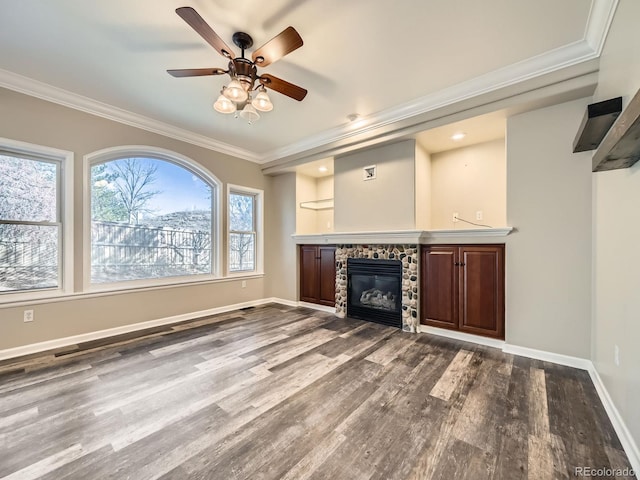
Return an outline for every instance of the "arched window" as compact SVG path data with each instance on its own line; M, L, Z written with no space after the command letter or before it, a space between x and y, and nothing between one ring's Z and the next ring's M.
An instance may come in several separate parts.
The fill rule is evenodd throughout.
M195 280L217 276L219 272L219 206L220 183L212 174L191 160L173 152L149 147L119 147L95 153L86 158L90 211L88 260L89 268L84 271L88 281L92 285L126 282L140 283Z

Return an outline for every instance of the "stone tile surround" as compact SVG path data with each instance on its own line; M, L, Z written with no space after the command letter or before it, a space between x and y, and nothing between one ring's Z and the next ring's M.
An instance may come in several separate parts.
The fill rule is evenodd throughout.
M346 316L347 302L347 258L382 259L394 259L402 261L402 319L403 331L414 333L418 331L419 320L418 313L418 305L419 293L418 289L419 259L418 245L413 244L383 245L344 244L336 246L335 258L336 264L336 315L342 317Z

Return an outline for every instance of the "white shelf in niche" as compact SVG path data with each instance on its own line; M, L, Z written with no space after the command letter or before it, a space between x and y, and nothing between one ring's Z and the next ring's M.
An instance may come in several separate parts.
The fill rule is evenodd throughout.
M326 210L334 208L334 198L329 198L331 199L326 199L310 201L302 202L300 204L300 208L315 210Z

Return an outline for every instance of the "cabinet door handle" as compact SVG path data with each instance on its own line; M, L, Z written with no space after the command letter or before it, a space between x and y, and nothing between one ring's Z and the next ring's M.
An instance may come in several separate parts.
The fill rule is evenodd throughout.
M455 262L454 265L454 266L458 266L461 264L459 262Z
M464 266L467 264L465 263L460 263L460 266Z

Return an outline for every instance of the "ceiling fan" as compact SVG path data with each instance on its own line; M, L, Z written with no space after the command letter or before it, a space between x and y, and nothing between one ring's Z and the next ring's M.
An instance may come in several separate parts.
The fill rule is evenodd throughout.
M265 87L299 101L305 98L307 90L269 74L258 75L257 67L265 67L275 62L303 45L302 39L296 30L290 26L252 53L251 59L245 58L245 50L253 46L253 40L250 35L244 32L235 32L232 37L234 44L241 49L241 56L237 57L231 49L213 30L192 7L179 7L175 12L219 53L229 60L228 69L214 68L180 69L166 70L172 77L186 77L228 74L231 78L230 83L222 88L221 95L214 104L214 108L221 113L234 113L241 109L240 116L251 122L260 119L257 110L264 112L272 110L273 106L266 92ZM258 93L252 98L254 90Z

